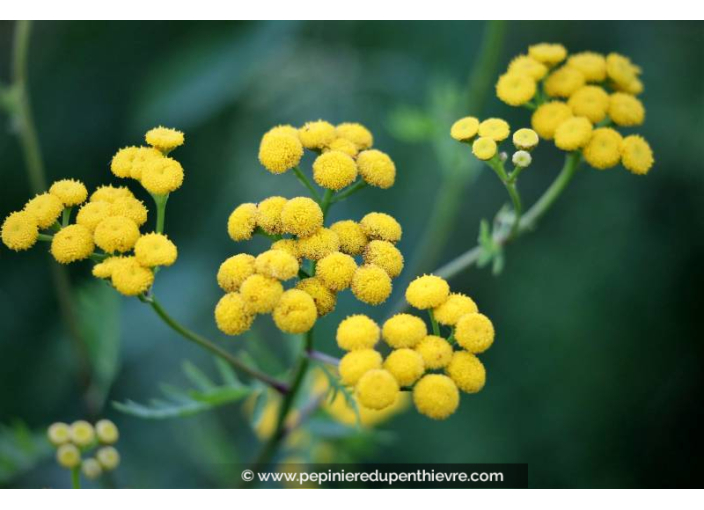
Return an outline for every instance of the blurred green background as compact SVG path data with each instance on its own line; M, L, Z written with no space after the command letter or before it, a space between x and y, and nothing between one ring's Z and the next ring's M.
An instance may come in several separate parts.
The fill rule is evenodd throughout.
M436 424L411 410L382 425L383 434L331 442L335 459L369 462L528 462L531 487L633 487L698 485L702 387L701 292L704 287L704 177L701 146L704 135L704 25L697 23L649 23L525 22L508 24L498 55L499 70L534 42L563 42L570 51L621 52L644 68L646 123L639 130L652 145L657 164L647 177L635 177L620 167L604 172L584 168L537 229L508 248L505 272L495 278L489 269L472 268L451 281L454 290L470 294L497 327L497 341L484 357L489 384L479 395L464 395L457 415ZM280 194L291 197L304 192L292 175L274 177L258 166L257 153L260 136L273 125L319 119L362 122L374 132L376 146L391 155L398 167L397 185L388 191L366 190L333 209L332 218L358 218L372 209L391 213L405 226L401 248L414 271L430 271L476 244L479 220L491 217L506 200L504 189L489 169L469 166L470 154L449 141L449 123L465 114L506 117L515 128L529 125L528 111L508 108L491 94L468 112L467 85L487 25L477 22L143 23L41 22L34 25L30 57L31 96L50 181L75 176L91 187L115 181L107 166L117 148L139 143L146 129L163 123L186 132L186 145L174 154L186 170L186 183L169 201L167 230L179 247L179 263L159 274L157 293L177 318L235 351L244 349L266 369L281 374L290 363L296 339L281 337L266 319L258 321L253 336L225 338L216 329L211 312L221 293L214 279L220 262L237 251L262 249L262 241L237 246L226 236L226 217L237 204ZM118 413L109 402L132 399L142 403L157 395L160 382L187 387L181 364L187 358L209 373L214 369L209 357L173 334L142 303L97 290L87 264L69 268L85 329L100 332L97 353L100 381L89 393L94 411L119 423L123 463L113 479L117 486L148 487L224 486L235 483L225 464L247 461L254 454L253 436L239 404L185 419L148 421ZM43 441L31 437L55 420L69 421L89 416L78 375L82 369L58 312L45 245L20 254L0 249L0 485L14 487L68 486L68 475L49 458ZM4 115L0 132L0 217L20 208L31 194L13 123ZM526 201L533 201L557 174L562 154L544 142L520 183ZM381 321L392 307L364 308L346 293L335 313L321 320L318 347L339 357L333 338L336 325L351 310L363 310ZM458 201L446 246L434 242L442 228L424 232L433 209ZM13 23L0 22L0 80L9 81ZM389 304L399 297L410 274L405 271ZM429 244L437 251L415 261Z

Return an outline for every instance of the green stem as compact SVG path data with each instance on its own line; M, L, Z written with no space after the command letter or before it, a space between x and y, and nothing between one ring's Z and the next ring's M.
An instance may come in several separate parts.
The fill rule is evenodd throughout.
M71 475L72 489L81 489L80 474L80 465L71 469Z
M469 112L479 113L480 106L485 103L488 92L493 89L495 79L506 33L508 22L499 20L488 21L483 37L477 60L468 81L468 91L466 109Z
M429 316L432 327L433 335L437 336L441 336L440 328L438 323L434 316L434 313L432 308L431 307L428 311Z
M51 235L39 233L38 236L38 240L40 241L51 242L53 239L53 235Z
M152 194L157 210L156 229L156 233L163 233L165 227L166 207L169 196L168 194L160 195Z
M321 198L319 193L310 181L300 169L297 165L296 167L292 168L294 172L299 181L310 191L313 197L316 201L320 203Z
M61 226L63 228L69 225L72 208L70 207L65 207L62 213L62 217Z
M342 191L337 194L332 198L331 203L336 203L343 200L347 198L351 195L368 186L367 185L366 181L360 179L356 183Z
M284 383L273 378L267 374L256 370L248 366L243 362L211 341L183 326L170 316L153 295L150 297L139 297L144 302L149 303L160 318L171 328L185 338L214 354L229 363L236 369L244 373L269 385L274 389L283 394L289 394L289 387Z
M328 211L331 205L334 194L332 190L327 189L325 192L320 204L324 217L327 216Z

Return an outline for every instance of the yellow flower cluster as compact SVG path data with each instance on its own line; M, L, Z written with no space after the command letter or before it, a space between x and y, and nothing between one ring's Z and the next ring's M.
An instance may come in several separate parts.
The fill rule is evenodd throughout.
M62 422L53 423L47 430L47 436L52 445L57 448L56 459L60 466L69 469L80 468L86 478L93 479L97 478L105 471L110 471L116 469L120 462L120 455L113 445L119 440L119 430L111 420L102 419L93 425L83 420L76 421L70 425ZM82 458L82 454L95 449L94 457Z
M437 334L429 334L426 323L412 314L400 313L387 320L381 328L369 317L362 315L352 315L339 324L336 336L338 347L349 352L340 361L339 372L343 384L355 387L355 396L363 408L380 411L396 403L402 390L412 388L414 405L420 413L434 419L445 419L456 411L459 404L459 390L474 394L483 388L486 376L484 367L476 355L488 349L494 341L494 329L490 320L480 312L472 299L460 293L451 293L448 283L442 278L432 275L425 275L415 279L406 289L406 301L415 308L430 311L434 321L453 330L448 340ZM392 350L385 360L375 347L382 337Z
M597 53L585 52L570 55L562 45L544 43L531 46L526 54L517 56L509 65L506 73L500 76L496 84L496 92L499 99L511 106L526 106L535 110L531 120L533 129L545 140L553 140L558 148L567 151L580 151L588 164L597 169L611 168L620 163L634 174L647 174L654 162L652 151L645 139L635 133L624 137L614 127L628 128L643 125L645 118L645 108L637 96L644 90L640 79L641 69L624 56L613 52L605 56ZM490 148L484 147L483 153L490 153Z
M56 261L65 264L90 258L100 262L93 267L93 274L99 278L110 279L113 286L122 294L134 296L145 292L153 283L155 267L172 265L177 257L177 247L162 233L141 234L140 229L148 220L148 209L127 187L100 186L89 196L85 185L79 181L67 179L55 182L46 193L42 193L29 201L22 210L8 215L2 226L2 240L5 245L16 251L30 249L39 239L51 241L50 252ZM153 147L133 147L120 150L112 160L111 169L116 176L138 178L146 189L165 200L165 195L179 187L183 179L183 170L179 164L165 155L183 142L183 134L177 131L160 127L149 131L145 137ZM75 223L71 223L72 208L80 206L75 217ZM153 184L167 182L171 183L163 186Z

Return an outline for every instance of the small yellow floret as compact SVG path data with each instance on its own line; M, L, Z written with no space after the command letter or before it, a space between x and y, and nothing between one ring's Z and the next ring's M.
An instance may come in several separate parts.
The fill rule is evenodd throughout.
M402 234L402 229L400 224L391 216L384 213L372 212L364 216L360 222L363 231L369 240L383 240L395 243L401 240Z
M357 268L357 264L352 256L339 252L334 252L319 260L316 266L316 275L326 287L335 292L342 291L350 286Z
M143 202L133 197L121 197L109 204L109 209L108 211L110 216L123 216L131 219L139 226L143 225L147 221L148 215L148 211ZM99 204L100 202L86 204L86 205L95 204Z
M403 313L395 315L387 320L383 325L382 334L383 338L388 345L394 349L407 348L413 348L422 340L427 336L427 328L423 320L413 315Z
M425 309L438 307L448 300L450 289L448 283L442 278L431 274L418 277L408 285L405 296L408 303L412 306L418 309Z
M373 137L371 132L364 126L358 123L342 123L337 126L336 129L337 136L348 140L354 143L360 151L371 148L373 144Z
M479 126L478 135L482 137L490 138L496 142L500 142L506 139L510 134L510 127L508 123L502 119L496 118L491 118L483 121Z
M266 134L284 134L289 136L293 136L294 138L298 138L298 129L291 125L288 124L284 125L279 125L274 127L269 130Z
M391 243L387 241L377 240L372 240L366 247L364 251L363 257L365 264L372 264L380 267L386 271L391 278L395 278L399 276L404 266L404 258L400 251Z
M360 153L357 158L357 163L360 175L367 184L383 189L388 189L394 185L396 173L396 168L392 159L384 152L374 149L370 150L366 150Z
M3 243L9 248L15 251L22 251L31 248L36 242L38 238L39 230L35 216L25 211L11 213L3 222L1 235Z
M371 319L364 315L354 315L346 318L339 324L336 335L337 344L341 349L349 351L364 349L372 349L376 344L380 337L380 330L378 325Z
M183 132L170 128L159 126L148 131L145 135L145 141L154 148L167 153L179 146L183 145L184 141L184 136Z
M241 285L239 291L242 298L245 302L248 310L254 313L270 313L276 306L284 292L281 282L273 278L259 274L254 274L247 278Z
M301 237L311 236L323 227L323 213L318 203L311 199L306 197L296 197L288 201L283 208L281 214L281 219L284 232L292 234Z
M457 322L455 328L455 337L459 345L468 351L477 354L485 351L493 344L495 333L493 325L489 318L480 313L469 313L460 318Z
M156 195L166 195L176 190L182 185L184 178L184 172L180 163L172 158L164 157L150 161L145 165L141 175L140 181L144 188L149 192Z
M319 277L310 277L302 280L297 283L295 288L306 292L313 300L316 306L318 317L324 316L332 312L335 307L337 299L335 293L326 286Z
M286 198L278 196L273 196L262 201L257 205L256 220L258 226L262 228L266 233L275 235L283 233L283 227L281 221L281 211L287 202Z
M134 146L130 146L119 150L113 157L110 166L112 173L119 178L131 178L132 164L133 160L140 148Z
M100 186L91 194L90 199L91 202L106 202L111 203L115 201L116 199L124 197L134 197L133 193L125 186L115 187L108 185L106 186Z
M136 259L141 265L146 267L165 266L170 266L176 261L178 253L176 245L164 234L150 233L140 237L136 243L134 249Z
M392 291L392 285L391 280L387 273L380 267L373 265L362 265L355 271L352 282L351 287L353 295L359 300L370 305L378 305L384 302L388 298Z
M512 60L508 67L508 72L521 73L527 75L536 81L540 80L547 74L548 68L544 64L533 58L527 55L519 55Z
M514 145L517 149L522 150L531 150L535 148L539 143L539 139L538 135L534 130L526 128L521 128L514 133L512 139Z
M81 462L81 455L79 450L74 444L62 444L57 450L56 459L60 466L70 469L77 467Z
M474 354L462 351L454 352L451 362L446 368L446 373L455 383L459 389L467 393L477 393L484 387L486 380L486 373L484 365L481 362Z
M49 426L47 432L47 436L50 442L55 446L59 446L63 444L67 443L71 440L70 433L70 428L68 424L60 422L56 422Z
M354 386L365 373L371 370L381 369L382 365L382 356L378 351L371 349L362 349L347 353L340 361L339 368L339 373L343 384L350 386Z
M329 228L338 235L340 246L340 251L353 256L361 254L369 241L360 224L351 220L344 220L335 223Z
M430 374L423 377L415 386L413 390L413 397L414 403L418 412L432 419L441 420L445 419L454 413L459 405L459 392L454 382L448 376L437 374Z
M593 129L592 123L585 117L571 117L558 126L555 132L555 145L559 148L566 151L572 151L584 147L589 141L592 135Z
M105 444L112 444L116 443L119 438L119 432L117 426L111 421L106 419L102 419L97 422L95 426L95 431L98 439L100 443Z
M24 211L30 214L35 218L36 222L40 229L45 229L50 227L57 221L63 210L64 206L60 199L54 195L49 193L44 193L38 195L26 203Z
M324 188L337 191L354 182L358 174L357 165L352 157L340 151L328 151L317 157L313 164L313 177L316 183Z
M345 138L338 137L330 143L326 149L324 149L324 152L331 151L335 151L344 153L353 158L357 156L359 152L357 145L353 142Z
M469 141L477 135L479 126L479 120L475 117L468 116L470 117L465 117L458 120L451 126L450 134L452 138L458 141Z
M228 219L227 228L229 237L235 241L242 241L250 239L257 225L257 206L252 203L243 203L234 209Z
M531 120L531 124L534 130L545 140L553 140L555 133L558 126L568 119L572 117L572 111L568 105L559 101L553 101L544 104L537 108L533 114Z
M76 223L87 227L89 230L94 231L98 224L104 219L111 215L111 203L102 201L98 201L96 202L88 202L81 207L76 217Z
M63 228L53 236L51 247L51 253L55 260L60 263L65 264L88 258L93 253L94 247L93 234L89 229L81 225L75 224Z
M297 249L300 256L312 260L319 260L330 254L338 251L340 246L338 237L336 233L330 229L326 228L320 228L317 232L307 237L300 237L297 242Z
M303 146L297 135L291 134L280 129L275 131L270 131L263 136L260 145L258 157L261 164L270 172L274 174L281 174L295 167L299 164L303 154Z
M132 220L123 216L113 216L103 219L96 227L94 233L95 244L108 253L121 252L125 252L132 249L140 236L139 228L136 223Z
M511 106L520 106L530 101L536 93L537 89L535 80L529 75L522 73L510 71L500 76L496 84L496 91L497 97L505 103Z
M79 420L71 424L70 429L71 442L80 447L84 447L89 445L95 440L95 431L93 426L88 422L84 420Z
M606 76L606 60L604 56L600 54L591 52L581 52L583 53L573 54L568 58L567 65L580 71L584 76L587 82L600 82L605 80Z
M88 196L87 190L84 184L77 180L67 179L54 182L48 191L53 195L60 199L64 206L69 207L75 206L85 202Z
M474 301L469 297L460 293L451 293L446 301L442 304L436 307L433 312L435 318L438 323L449 326L453 326L458 322L459 318L468 313L474 313L478 312L478 308Z
M117 468L120 462L120 456L118 452L114 447L110 446L105 446L96 451L96 458L100 464L102 468L108 471L113 470Z
M299 129L299 138L304 148L311 150L321 150L328 146L338 135L335 127L328 122L321 120L317 121L309 122Z
M249 330L254 320L254 315L249 311L243 298L237 292L230 292L222 297L217 304L214 311L217 327L225 334L234 336L239 335Z
M479 137L473 142L472 147L472 151L475 156L479 159L483 161L489 160L495 156L497 152L497 146L496 142L492 139L487 137Z
M630 135L623 139L621 146L621 162L623 166L634 174L643 175L647 174L654 163L653 153L649 145L644 138L638 135Z
M271 244L271 250L281 250L286 252L293 256L300 262L301 258L298 248L297 240L293 239L281 239Z
M416 345L415 350L420 354L423 359L426 369L438 369L447 366L451 361L453 354L453 349L449 342L439 336L431 335L427 335Z
M93 458L89 458L81 461L81 471L85 477L92 480L96 479L101 476L103 471L99 461Z
M116 260L112 266L111 281L116 290L126 296L135 296L146 292L153 285L154 276L151 270L140 265L134 257L123 257Z
M410 386L418 380L423 375L425 368L422 356L414 350L406 348L401 348L390 353L384 362L383 368L391 373L401 387L405 387Z
M304 333L310 330L315 324L317 317L317 309L313 298L307 293L301 290L295 289L285 291L273 312L273 318L277 327L284 332L294 334Z
M608 78L612 81L615 88L619 90L633 94L638 94L642 92L643 87L638 77L640 73L640 68L634 64L626 57L616 53L611 53L606 58L606 70Z
M123 257L119 256L113 256L105 259L101 262L97 264L93 267L92 272L93 276L103 279L107 279L112 277L113 270L116 265L120 263L120 262Z
M221 264L217 274L217 281L219 286L226 292L234 292L238 291L242 283L255 272L255 257L249 254L242 253L230 257Z
M578 70L572 67L567 66L563 66L548 76L544 83L545 92L548 96L568 98L579 89L585 85L586 81L584 75Z
M575 116L583 116L589 119L593 123L601 122L606 116L609 105L609 95L600 86L589 85L579 89L568 99L568 104Z
M299 267L297 258L286 252L281 250L269 250L257 255L255 263L255 269L257 273L284 281L293 278L298 275Z
M529 47L529 56L534 59L549 66L553 66L564 60L567 55L567 50L562 44L540 43L539 44L533 45Z
M391 373L383 369L373 369L362 375L356 386L356 394L360 404L367 408L380 410L390 406L395 403L400 391L398 383Z
M130 166L130 172L129 177L140 181L145 168L154 161L159 161L165 159L164 155L157 149L150 147L138 147L132 155Z
M620 92L616 92L610 96L608 111L609 116L614 123L620 126L628 127L642 125L645 119L645 109L641 101L632 95Z
M595 129L589 142L583 149L583 155L587 163L593 167L599 169L605 169L613 167L619 163L621 156L621 145L623 138L615 129L603 127Z

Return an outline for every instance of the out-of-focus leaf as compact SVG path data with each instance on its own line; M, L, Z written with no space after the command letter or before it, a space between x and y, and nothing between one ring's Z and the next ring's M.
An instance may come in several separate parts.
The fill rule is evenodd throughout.
M360 416L358 404L351 391L349 388L342 384L339 378L332 374L322 363L318 365L327 378L330 385L329 392L327 397L328 401L332 403L341 393L346 403L353 411L355 415L356 428L361 428L361 416Z
M23 422L17 422L12 425L6 425L0 424L0 484L6 484L16 477L30 470L38 463L51 455L52 449L46 438L45 433L32 431Z
M392 136L401 141L409 143L415 143L427 141L432 137L435 130L435 124L432 118L421 110L410 106L400 106L390 113L387 123L387 127Z

